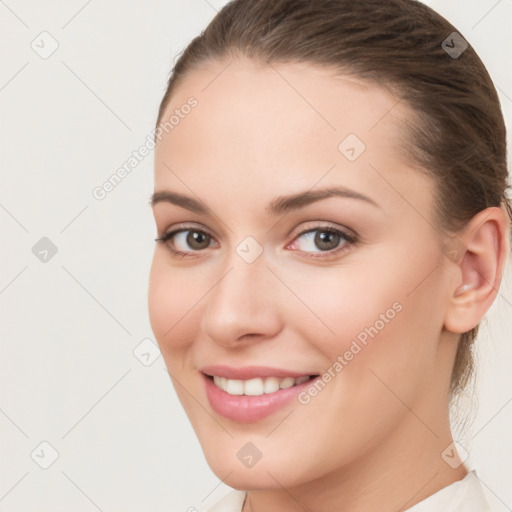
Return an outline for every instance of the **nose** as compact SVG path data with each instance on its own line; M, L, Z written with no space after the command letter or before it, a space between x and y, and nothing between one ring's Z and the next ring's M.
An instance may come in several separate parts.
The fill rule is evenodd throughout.
M228 348L239 346L242 341L259 341L276 336L282 328L281 310L278 303L279 291L276 287L281 284L267 267L265 259L261 255L255 262L248 264L235 254L229 263L228 269L222 275L205 298L207 302L201 321L202 330L218 344Z

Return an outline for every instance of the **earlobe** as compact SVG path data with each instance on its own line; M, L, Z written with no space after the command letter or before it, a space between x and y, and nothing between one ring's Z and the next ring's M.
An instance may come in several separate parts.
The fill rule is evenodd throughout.
M475 215L459 238L466 248L462 256L457 262L447 260L447 264L456 266L457 283L450 285L448 303L445 319L445 328L452 332L461 333L466 332L477 326L496 298L500 284L509 247L508 231L509 227L509 222L503 209L492 207L484 210Z

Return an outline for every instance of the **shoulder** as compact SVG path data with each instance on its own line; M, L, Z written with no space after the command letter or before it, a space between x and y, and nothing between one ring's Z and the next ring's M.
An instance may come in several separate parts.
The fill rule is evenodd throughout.
M246 495L246 491L232 490L223 498L205 512L241 512Z

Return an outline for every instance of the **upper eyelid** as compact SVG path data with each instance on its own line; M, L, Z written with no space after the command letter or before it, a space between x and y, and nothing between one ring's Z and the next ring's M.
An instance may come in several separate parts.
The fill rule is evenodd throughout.
M354 230L345 226L340 226L330 221L316 220L318 221L309 221L305 223L301 223L301 225L311 223L312 225L300 228L294 228L288 232L287 237L291 236L294 232L296 237L297 236L306 232L324 228L325 229L330 229L344 232L346 231L356 237L356 234ZM203 231L211 236L217 237L217 234L212 234L212 230L209 229L200 225L192 225L184 222L163 231L161 236L165 236L167 234L196 229L198 231Z
M294 234L295 237L310 231L321 230L321 229L337 231L341 232L350 236L357 236L356 232L352 229L345 226L341 226L333 223L329 221L308 221L314 223L309 226L304 226L301 224L302 228L295 228L286 236L290 236Z
M217 237L217 235L212 234L212 230L209 229L200 225L193 225L183 222L185 223L179 223L171 228L168 228L162 231L161 237L171 233L175 233L184 231L193 230L204 232L211 236Z

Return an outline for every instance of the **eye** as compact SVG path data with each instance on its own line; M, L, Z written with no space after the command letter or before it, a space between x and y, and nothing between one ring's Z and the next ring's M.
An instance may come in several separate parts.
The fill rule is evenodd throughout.
M293 248L305 253L306 257L314 258L319 257L324 257L322 253L330 255L336 254L349 248L349 246L356 243L356 237L334 228L326 226L318 226L318 227L304 231L297 236L289 247Z
M154 241L165 244L174 255L185 256L192 252L196 252L204 250L211 246L213 239L209 234L202 230L189 228L176 230L166 233Z
M346 250L352 245L357 243L357 236L346 233L338 229L328 226L318 226L311 229L305 230L298 234L288 248L295 249L302 253L309 258L319 258L331 256L338 253ZM190 257L199 256L200 252L211 247L215 246L213 237L204 230L190 227L172 230L155 239L156 242L164 244L169 249L173 255L181 257Z

